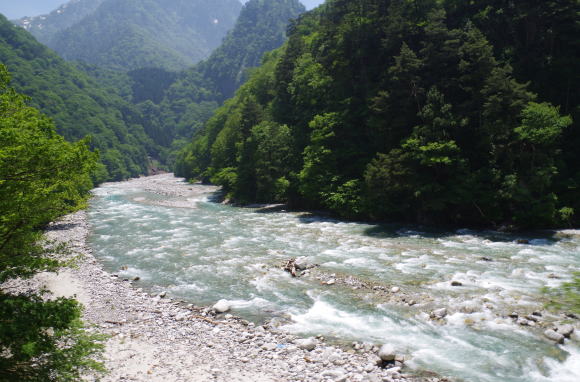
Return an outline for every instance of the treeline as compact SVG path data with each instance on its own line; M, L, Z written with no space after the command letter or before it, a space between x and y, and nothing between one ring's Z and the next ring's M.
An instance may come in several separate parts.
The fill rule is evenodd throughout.
M178 175L219 183L238 202L289 202L295 206L328 209L350 218L392 219L425 223L441 223L492 226L543 227L578 223L580 210L579 109L580 68L577 17L580 5L576 0L517 2L489 0L470 2L455 0L328 0L324 6L305 14L289 28L289 40L282 48L270 54L248 82L212 118L181 153L175 170Z
M28 99L9 87L10 77L4 65L0 65L0 284L19 278L28 278L39 272L56 270L64 265L63 248L43 239L43 229L54 220L85 205L92 185L90 176L97 164L97 155L90 151L86 140L71 144L56 134L54 124L36 109L27 105ZM103 347L97 342L99 338L84 331L81 321L81 308L76 300L63 298L48 300L34 292L16 294L1 289L0 297L0 381L78 381L87 370L104 370L93 358Z

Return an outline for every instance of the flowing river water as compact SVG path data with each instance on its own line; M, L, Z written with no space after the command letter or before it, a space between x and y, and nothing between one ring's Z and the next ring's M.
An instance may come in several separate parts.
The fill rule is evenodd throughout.
M416 371L429 370L459 381L482 382L580 382L580 348L577 341L557 346L541 335L551 321L563 321L562 315L548 313L543 308L545 297L540 288L558 286L580 268L580 231L513 236L496 232L467 230L441 231L430 228L345 222L311 214L228 206L215 202L215 188L184 183L168 175L155 177L156 187L147 187L149 180L106 184L96 190L88 213L92 229L90 242L95 254L108 270L123 277L140 277L139 286L154 292L167 291L169 296L196 304L212 304L221 299L230 300L235 314L257 322L268 320L282 329L300 335L321 335L339 342L391 343L411 359L405 364ZM294 278L280 267L287 259L301 256L319 265L309 276ZM524 315L542 310L541 321L534 327L520 326L508 315L513 312ZM429 312L442 307L449 309L445 320L430 320ZM182 190L178 195L163 191L164 187ZM330 277L337 281L333 286L320 282ZM400 292L390 293L394 286L400 287ZM452 281L460 282L462 286L451 286ZM517 243L524 237L526 244Z

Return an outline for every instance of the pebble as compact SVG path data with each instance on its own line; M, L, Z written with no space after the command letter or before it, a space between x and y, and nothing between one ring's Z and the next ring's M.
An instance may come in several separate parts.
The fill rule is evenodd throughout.
M394 293L398 293L400 291L400 287L396 287L396 286L392 288L391 287L391 292Z
M315 338L311 337L309 338L296 340L295 343L299 348L305 350L310 351L314 350L317 346L318 342Z

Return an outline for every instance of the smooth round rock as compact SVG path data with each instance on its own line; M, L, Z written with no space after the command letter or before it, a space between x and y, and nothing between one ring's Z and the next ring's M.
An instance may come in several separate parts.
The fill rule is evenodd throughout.
M564 339L565 339L564 335L553 330L549 329L544 332L544 336L549 339L555 342L560 344L564 343Z
M383 344L379 350L378 355L383 361L391 361L395 360L396 356L396 352L395 347L389 344Z
M314 350L318 344L318 342L315 338L311 337L309 338L296 340L295 342L297 346L301 349L305 350L310 351Z
M231 307L228 301L221 299L223 300L219 300L213 307L213 310L218 313L223 313L228 311L232 308Z

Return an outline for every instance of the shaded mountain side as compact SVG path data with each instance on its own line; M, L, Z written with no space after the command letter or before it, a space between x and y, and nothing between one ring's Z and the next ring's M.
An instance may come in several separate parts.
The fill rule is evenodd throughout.
M14 21L15 24L24 28L37 38L38 41L48 46L52 46L54 37L59 32L70 27L79 22L85 17L95 11L104 0L70 0L49 13L44 15L29 17L25 17Z

